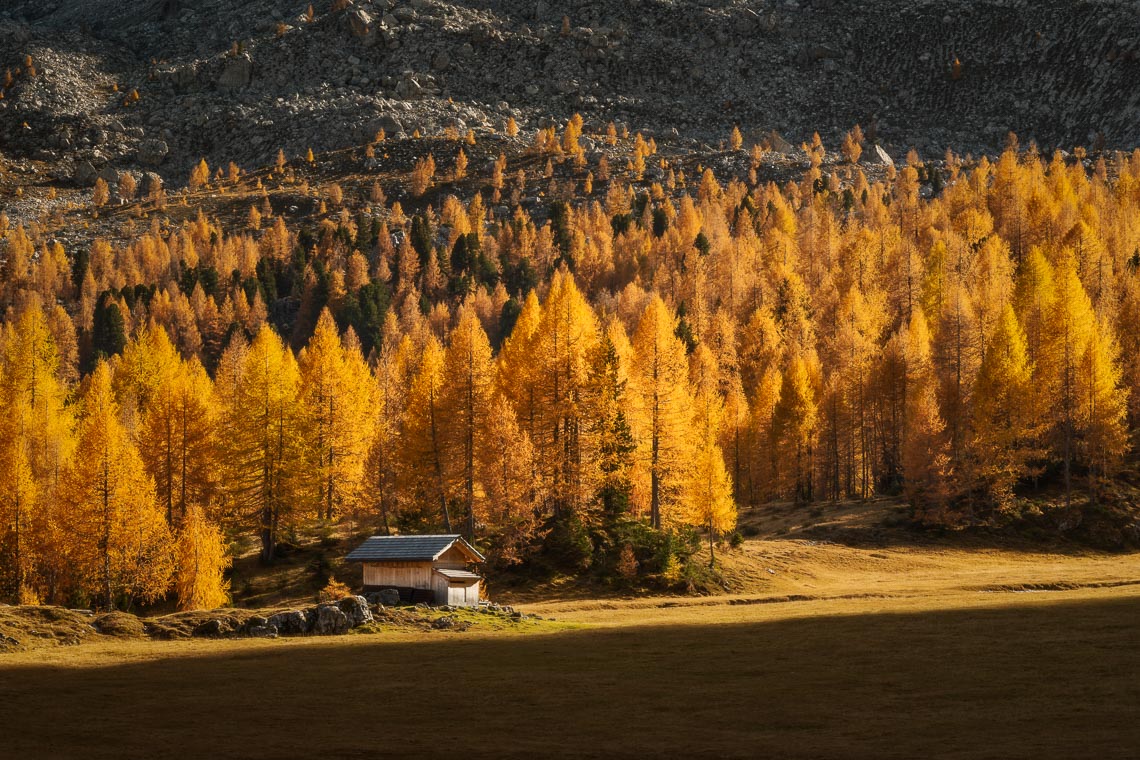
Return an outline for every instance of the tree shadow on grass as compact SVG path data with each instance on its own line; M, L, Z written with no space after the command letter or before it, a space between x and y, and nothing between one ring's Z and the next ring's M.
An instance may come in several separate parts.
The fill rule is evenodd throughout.
M1135 643L1140 620L1140 597L985 609L804 618L760 623L576 630L557 634L482 638L449 634L417 641L386 641L383 634L330 641L282 641L241 650L220 642L218 652L94 668L0 667L0 754L7 758L281 758L413 756L486 757L625 757L700 756L718 757L1013 758L1133 757L1140 740L1140 652Z

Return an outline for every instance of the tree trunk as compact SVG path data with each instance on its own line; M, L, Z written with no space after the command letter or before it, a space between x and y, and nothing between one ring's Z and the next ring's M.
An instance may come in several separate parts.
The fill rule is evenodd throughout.
M429 397L429 409L431 436L434 459L434 466L442 515L446 532L451 533L452 527L444 485L442 466L438 441L436 418L436 412L434 402L434 390Z

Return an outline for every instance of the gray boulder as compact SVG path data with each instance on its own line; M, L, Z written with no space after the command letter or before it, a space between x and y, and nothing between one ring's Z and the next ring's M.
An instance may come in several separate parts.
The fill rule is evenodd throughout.
M81 161L76 166L73 172L72 179L78 185L86 187L94 185L98 175L97 171L90 161Z
M325 604L317 607L312 632L319 635L334 635L346 633L349 629L349 620L343 611L333 604Z
M271 625L261 625L259 626L252 626L247 629L248 635L255 638L277 638L278 634L277 628Z
M394 589L384 589L378 592L379 603L385 606L397 606L400 602L400 598L398 590Z
M268 623L268 619L266 617L258 615L254 615L247 619L246 624L249 626L261 625L265 625Z
M220 619L211 619L200 624L194 628L192 635L196 637L219 638L227 632L226 628Z
M106 182L110 188L114 188L119 180L120 172L115 168L109 164L100 171L98 176Z
M367 37L371 33L373 20L370 14L366 11L362 9L353 9L348 16L348 22L351 33L354 37L363 38Z
M252 60L248 53L228 60L225 65L217 83L220 89L241 89L248 85L252 79L253 65Z
M337 608L341 610L346 616L350 628L354 628L363 624L372 622L373 618L367 601L361 596L351 596L343 599L336 603Z
M273 626L281 635L303 635L309 631L309 617L304 610L291 610L276 613L270 616L267 621L268 625Z
M166 142L158 139L148 139L140 142L137 150L136 157L139 163L149 166L158 166L164 161L169 153L169 148Z

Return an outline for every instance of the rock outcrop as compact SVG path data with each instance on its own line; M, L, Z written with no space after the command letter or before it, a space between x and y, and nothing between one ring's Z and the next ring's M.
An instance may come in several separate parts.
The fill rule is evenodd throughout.
M778 131L794 146L817 130L830 147L855 123L897 157L912 147L937 158L949 146L962 153L999 150L1010 130L1041 145L1131 147L1140 142L1140 107L1132 85L1140 79L1140 19L1135 3L1068 4L975 0L931 3L890 0L860 7L820 0L761 2L622 0L562 3L504 0L473 4L438 0L355 0L339 13L317 2L315 19L267 0L196 0L175 4L122 3L115 0L13 0L0 9L0 63L17 71L25 53L34 56L37 76L17 75L0 102L0 142L7 152L41 160L158 169L183 183L191 165L204 156L213 167L233 160L245 167L270 163L279 148L292 156L361 143L378 121L431 133L457 118L473 129L499 128L512 115L525 129L580 112L592 123L623 122L658 138L709 143L724 138L735 123L752 136Z

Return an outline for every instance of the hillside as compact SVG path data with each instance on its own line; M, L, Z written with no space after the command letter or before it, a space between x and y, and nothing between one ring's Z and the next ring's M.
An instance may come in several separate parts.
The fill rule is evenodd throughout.
M271 163L279 147L292 155L359 145L383 127L389 134L436 133L444 127L500 128L509 116L530 130L581 112L590 124L617 123L690 148L723 139L734 124L758 136L775 129L795 145L817 130L832 145L855 122L896 155L914 146L927 159L948 149L973 154L1000 149L1009 130L1043 146L1130 146L1140 140L1140 103L1127 87L1140 76L1140 21L1132 0L1082 2L1003 0L856 3L837 0L766 2L735 0L537 3L502 0L471 2L351 0L336 12L329 0L314 3L314 19L306 20L306 0L279 3L214 0L15 0L0 10L0 67L17 75L0 103L0 137L10 157L41 162L51 176L89 186L104 167L159 171L168 180L182 180L198 157L216 165L233 160L246 169ZM37 76L21 76L25 55L32 55Z

